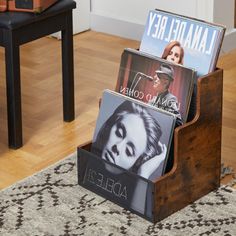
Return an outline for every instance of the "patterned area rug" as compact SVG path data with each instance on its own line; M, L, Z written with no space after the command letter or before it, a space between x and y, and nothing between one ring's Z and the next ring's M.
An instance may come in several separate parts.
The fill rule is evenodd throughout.
M0 235L7 236L28 236L49 236L104 235L108 236L123 235L172 235L177 235L181 236L186 235L218 235L225 236L236 235L236 190L229 187L223 186L216 191L212 192L194 203L158 223L153 224L139 217L101 197L77 185L76 158L75 154L53 166L10 187L0 192Z

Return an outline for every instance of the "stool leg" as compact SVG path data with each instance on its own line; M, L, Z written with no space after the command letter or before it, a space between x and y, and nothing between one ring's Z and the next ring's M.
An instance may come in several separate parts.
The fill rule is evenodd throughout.
M6 66L6 74L7 96L7 101L8 123L8 133L9 147L16 149L22 146L22 128L21 105L21 98L20 75L20 64L19 47L14 40L13 33L14 32L10 31L6 34L5 56Z
M67 25L66 29L62 30L62 64L63 86L63 109L64 121L68 122L74 120L75 115L74 112L74 75L73 44L73 37L72 16L72 11L70 11L67 15Z

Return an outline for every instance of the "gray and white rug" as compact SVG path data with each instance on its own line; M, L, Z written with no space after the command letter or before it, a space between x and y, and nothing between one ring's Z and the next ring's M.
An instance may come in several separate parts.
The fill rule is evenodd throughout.
M177 235L181 236L186 235L210 235L231 236L236 235L236 190L229 187L223 186L216 191L212 192L189 206L158 223L153 224L97 195L77 185L76 154L43 171L20 182L0 192L0 235L7 236L54 236L101 235L109 236L122 235L166 235Z

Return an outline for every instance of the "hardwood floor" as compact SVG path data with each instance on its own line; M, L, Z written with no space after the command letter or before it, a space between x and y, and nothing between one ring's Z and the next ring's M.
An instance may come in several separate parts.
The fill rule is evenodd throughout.
M23 125L24 146L17 150L12 150L8 149L7 124L5 71L4 52L3 48L0 48L0 167L0 189L4 188L54 163L68 155L76 151L76 147L91 140L95 125L96 118L98 111L98 101L101 96L102 90L106 88L114 89L118 73L120 58L123 49L127 47L135 48L139 48L139 42L125 39L109 35L89 31L84 33L74 36L75 91L76 119L70 123L63 122L62 111L61 86L61 56L60 41L52 38L45 38L32 42L21 47L21 76ZM232 165L236 171L236 160L235 156L236 148L236 85L234 75L236 75L236 50L226 55L221 56L218 66L224 69L224 94L222 159L226 165Z

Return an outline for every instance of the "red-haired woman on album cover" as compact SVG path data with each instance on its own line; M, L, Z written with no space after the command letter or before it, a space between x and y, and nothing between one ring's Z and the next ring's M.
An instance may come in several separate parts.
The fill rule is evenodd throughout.
M162 53L162 58L175 63L183 65L184 54L184 50L180 43L181 42L175 41L171 41L165 48L163 54Z

